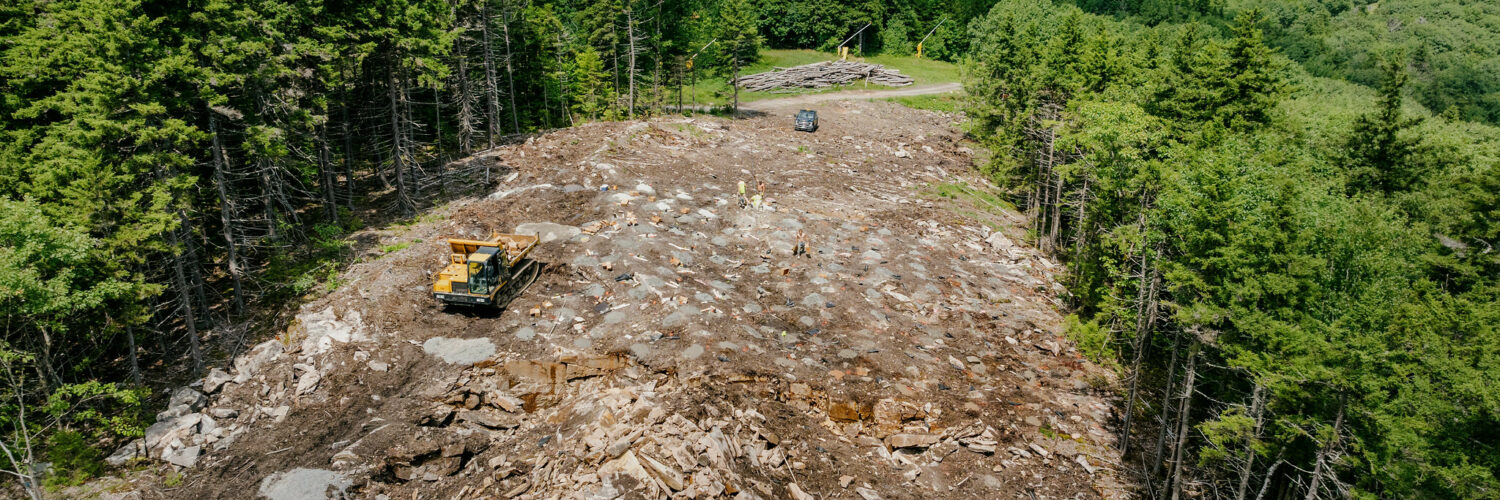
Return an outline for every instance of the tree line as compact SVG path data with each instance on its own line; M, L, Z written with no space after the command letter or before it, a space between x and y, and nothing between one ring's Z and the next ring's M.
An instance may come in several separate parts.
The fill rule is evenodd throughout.
M1073 309L1067 330L1087 355L1122 372L1120 442L1129 468L1152 498L1495 498L1500 495L1500 460L1495 453L1500 391L1489 381L1500 375L1500 255L1494 251L1500 227L1500 129L1463 120L1459 113L1430 113L1406 99L1423 62L1398 56L1382 60L1375 90L1317 76L1267 43L1263 11L1241 10L1226 24L1092 15L1068 3L1005 0L968 26L974 49L966 65L970 132L997 152L987 169L1028 210L1034 239L1066 262Z

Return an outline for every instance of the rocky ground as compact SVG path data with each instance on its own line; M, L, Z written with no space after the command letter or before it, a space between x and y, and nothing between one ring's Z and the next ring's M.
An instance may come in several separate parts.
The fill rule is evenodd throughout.
M763 104L756 116L738 120L669 117L643 122L601 123L548 133L465 160L468 165L490 165L501 182L493 194L440 206L414 224L369 232L381 245L411 244L388 254L375 249L344 275L337 291L304 306L294 325L194 386L178 390L146 437L115 454L116 463L144 455L179 479L115 486L115 498L774 498L1118 498L1132 491L1117 469L1110 372L1086 362L1060 334L1058 265L1020 243L1015 213L933 195L935 185L960 181L982 186L951 117L881 102L820 102L821 129L812 134L791 132L791 107ZM538 280L501 312L444 309L430 298L431 281L446 259L445 237L484 237L492 231L540 233L544 241L533 255L545 267ZM764 207L741 207L738 183L765 184Z

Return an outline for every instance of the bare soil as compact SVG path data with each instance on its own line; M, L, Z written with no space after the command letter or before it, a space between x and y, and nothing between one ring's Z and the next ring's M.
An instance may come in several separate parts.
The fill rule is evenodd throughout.
M224 437L203 441L203 457L170 486L160 480L111 496L123 498L245 498L299 491L311 498L803 498L1121 498L1133 490L1118 465L1110 372L1086 361L1060 333L1059 265L1022 244L1021 216L930 196L931 185L960 181L985 187L952 117L884 102L779 100L755 103L755 116L737 120L671 117L634 122L600 123L551 132L465 160L509 172L488 196L448 203L410 225L371 231L381 244L413 243L388 255L374 249L346 273L337 291L306 305L288 331L250 351L203 411L232 408L238 415L216 421ZM579 234L543 243L532 255L544 268L537 281L501 311L443 308L430 297L431 281L446 259L444 237L480 237L538 221L576 227ZM454 346L493 346L493 354L475 364L451 363L435 353ZM822 127L812 134L792 132L792 112L815 104ZM736 186L742 181L752 196L763 181L767 208L742 207ZM296 469L331 471L349 484L277 482L284 477L335 477Z

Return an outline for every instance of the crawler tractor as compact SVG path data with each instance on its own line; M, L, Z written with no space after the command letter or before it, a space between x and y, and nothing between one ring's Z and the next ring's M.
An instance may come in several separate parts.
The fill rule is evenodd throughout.
M503 307L536 279L541 267L527 256L540 240L537 236L494 233L488 240L447 239L450 248L449 263L440 273L433 286L434 297L442 304L490 307Z

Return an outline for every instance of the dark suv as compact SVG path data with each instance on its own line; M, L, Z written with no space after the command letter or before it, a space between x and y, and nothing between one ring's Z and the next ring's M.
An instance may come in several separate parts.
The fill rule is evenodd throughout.
M795 121L794 130L798 131L813 132L818 128L818 121L817 112L810 110L800 110L795 117Z

